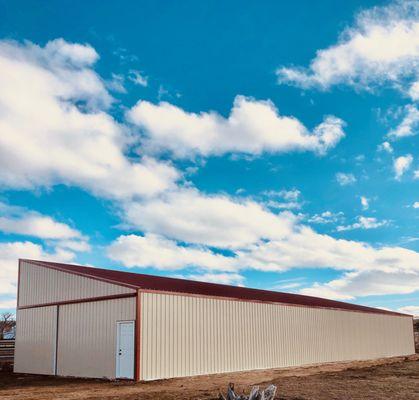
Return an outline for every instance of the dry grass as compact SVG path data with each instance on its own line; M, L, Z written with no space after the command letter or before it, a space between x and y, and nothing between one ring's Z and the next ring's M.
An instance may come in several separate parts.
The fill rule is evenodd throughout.
M78 379L15 374L4 372L0 373L0 399L7 400L95 399L117 400L152 399L217 399L218 388L225 389L229 381L235 382L238 392L245 390L247 394L252 385L266 386L272 382L278 386L277 399L286 400L325 400L329 399L350 400L390 399L395 400L419 400L419 355L416 356L342 363L336 363L284 369L262 370L237 373L221 374L138 383L128 382L113 382L90 379Z

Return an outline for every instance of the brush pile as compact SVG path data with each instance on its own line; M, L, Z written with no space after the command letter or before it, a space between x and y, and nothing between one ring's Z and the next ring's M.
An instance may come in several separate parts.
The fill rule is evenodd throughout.
M227 395L225 397L220 390L218 400L274 400L277 388L275 385L269 385L266 389L261 391L258 386L254 386L248 396L244 394L239 395L235 393L234 388L234 383L229 383L227 391Z

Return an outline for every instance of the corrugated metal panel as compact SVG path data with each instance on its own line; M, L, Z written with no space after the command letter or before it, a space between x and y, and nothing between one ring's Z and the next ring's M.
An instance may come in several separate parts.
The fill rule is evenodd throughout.
M70 300L129 293L135 292L135 290L128 288L64 272L34 265L22 260L20 268L19 293L19 306L24 306Z
M292 366L315 363L405 355L414 353L411 317L407 317L280 305L275 304L222 300L209 298L149 293L141 293L142 332L141 341L141 379L145 380L213 373Z
M116 321L135 320L136 312L136 298L125 298L121 299L63 305L59 307L57 374L63 376L73 376L103 378L115 378L116 332Z
M56 330L56 306L45 307L31 309L17 310L17 317L16 344L15 350L14 371L20 373L55 374L55 352Z

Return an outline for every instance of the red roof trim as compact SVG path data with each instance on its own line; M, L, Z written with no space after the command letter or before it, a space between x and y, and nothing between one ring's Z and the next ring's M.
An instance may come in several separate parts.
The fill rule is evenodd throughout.
M239 287L210 283L142 274L74 265L56 263L34 260L22 260L36 265L59 270L100 280L132 288L155 291L180 293L252 301L256 301L313 307L343 310L412 317L411 315L405 314L369 307L338 301L315 297L295 294Z

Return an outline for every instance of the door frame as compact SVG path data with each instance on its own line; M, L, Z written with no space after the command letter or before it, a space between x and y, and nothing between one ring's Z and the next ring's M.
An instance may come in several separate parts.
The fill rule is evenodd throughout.
M136 347L135 342L135 326L136 328L135 320L123 320L121 321L116 321L116 342L115 357L116 361L115 366L115 379L135 379L135 351ZM133 334L132 337L132 348L133 352L132 369L131 376L130 378L118 376L120 365L119 349L120 347L120 326L123 324L131 324L133 328L132 330Z

